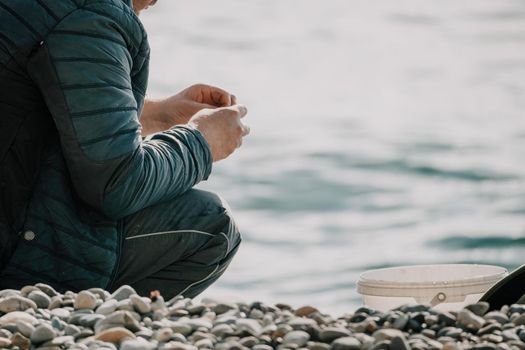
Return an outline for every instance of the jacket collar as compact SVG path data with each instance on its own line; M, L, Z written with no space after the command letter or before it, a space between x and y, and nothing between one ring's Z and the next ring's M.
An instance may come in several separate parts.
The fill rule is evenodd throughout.
M121 0L130 7L132 8L132 0Z

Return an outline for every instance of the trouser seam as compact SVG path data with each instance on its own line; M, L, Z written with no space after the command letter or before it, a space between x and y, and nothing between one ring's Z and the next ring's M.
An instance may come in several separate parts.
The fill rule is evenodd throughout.
M168 235L168 234L189 233L195 233L209 236L213 237L217 235L215 235L207 232L196 230L176 230L172 231L164 231L152 233L138 235L130 237L126 237L125 241L140 238L145 238L153 236ZM231 244L230 240L227 235L223 232L219 232L219 234L223 236L226 240L227 244L227 248L225 254L223 258L225 258L229 252Z

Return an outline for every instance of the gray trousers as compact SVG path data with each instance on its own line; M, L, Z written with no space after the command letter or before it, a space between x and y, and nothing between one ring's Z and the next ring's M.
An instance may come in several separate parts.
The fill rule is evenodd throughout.
M193 298L203 291L220 277L225 271L239 247L241 238L228 206L219 196L210 192L193 189L171 201L147 208L123 219L125 238L121 253L121 258L113 290L124 284L130 285L141 295L149 295L150 291L159 290L166 300L177 295Z

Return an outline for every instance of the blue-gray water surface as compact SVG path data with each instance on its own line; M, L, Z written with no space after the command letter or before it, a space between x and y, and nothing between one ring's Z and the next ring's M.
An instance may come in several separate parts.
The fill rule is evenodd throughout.
M221 86L235 93L251 112L246 119L253 131L240 150L227 160L215 164L211 178L200 187L218 192L229 202L245 237L241 249L226 274L204 295L237 297L249 301L286 302L296 306L312 304L327 312L344 313L362 303L354 285L361 272L374 268L407 264L468 262L496 264L513 269L525 261L525 2L516 0L402 0L398 1L338 0L163 0L142 15L152 46L150 97L168 95L198 81Z

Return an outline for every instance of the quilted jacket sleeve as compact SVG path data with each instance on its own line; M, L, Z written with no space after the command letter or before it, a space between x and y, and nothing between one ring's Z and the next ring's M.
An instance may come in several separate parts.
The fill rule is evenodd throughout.
M57 24L35 52L28 65L28 71L36 83L42 94L58 130L63 151L75 190L82 200L111 218L121 218L148 206L171 199L208 177L211 170L212 158L206 141L198 131L189 127L179 126L142 141L139 118L143 103L149 53L146 37L142 27L132 15L123 13L121 18L113 18L97 9L82 8L75 11Z

